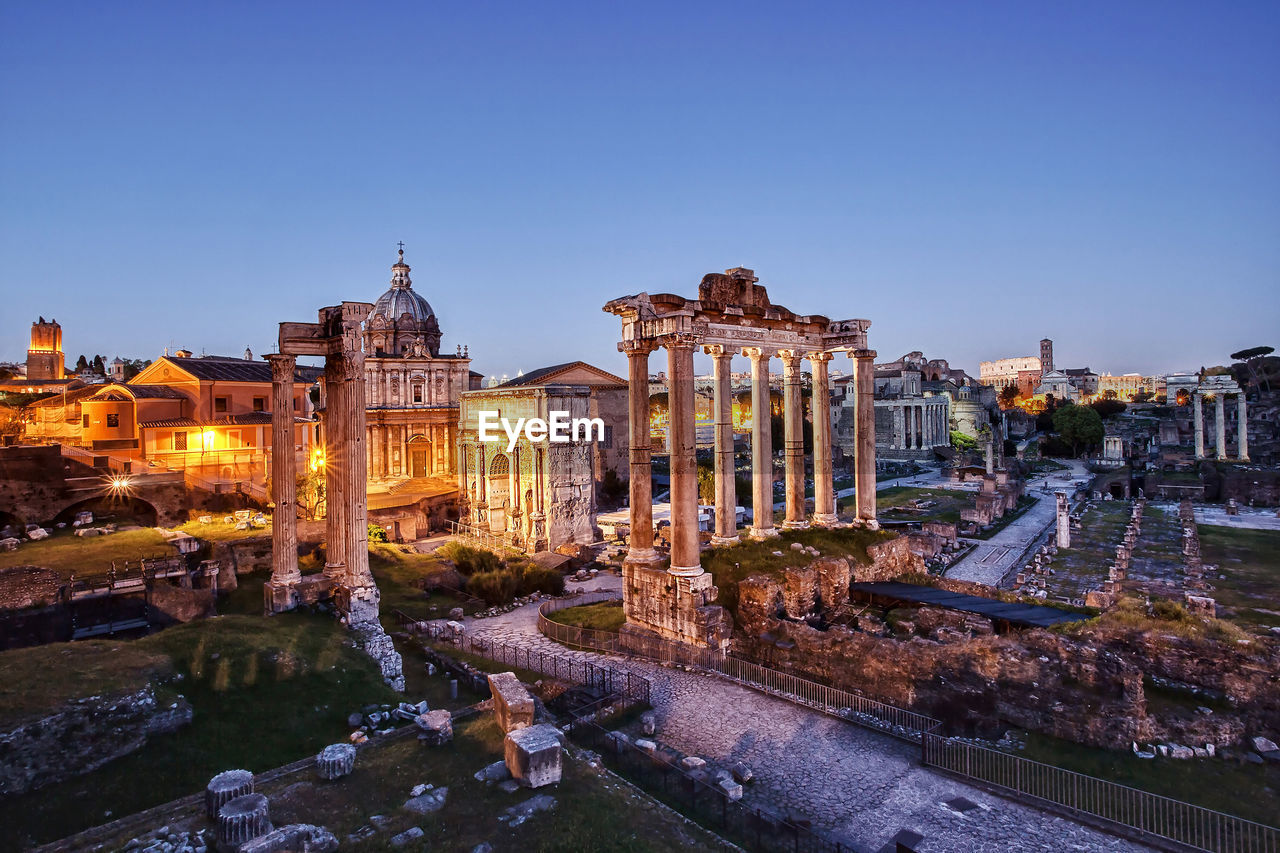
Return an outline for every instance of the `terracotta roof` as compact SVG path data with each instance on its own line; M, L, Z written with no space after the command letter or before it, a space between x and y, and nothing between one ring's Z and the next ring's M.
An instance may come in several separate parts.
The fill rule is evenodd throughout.
M249 412L230 415L215 419L208 424L214 426L237 425L260 425L272 423L272 414L268 412Z
M189 427L198 427L202 425L199 421L191 418L172 418L140 422L139 426L143 428Z

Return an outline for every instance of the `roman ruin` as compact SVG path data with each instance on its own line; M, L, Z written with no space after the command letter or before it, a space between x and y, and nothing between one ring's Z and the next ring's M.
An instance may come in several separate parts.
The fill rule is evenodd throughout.
M624 565L624 605L628 624L624 632L635 642L655 636L724 649L732 629L727 614L713 605L717 592L700 562L694 404L693 354L699 346L712 357L715 370L715 446L716 542L735 542L733 447L727 419L731 357L738 352L752 360L752 537L763 539L778 535L773 512L773 438L768 415L769 361L777 356L784 365L785 522L788 529L835 524L835 500L832 485L830 417L814 417L814 516L806 514L800 366L807 359L812 366L814 400L829 400L828 363L834 353L848 352L856 367L855 524L875 528L875 425L873 403L873 366L876 353L867 346L868 320L832 321L822 315L800 315L772 302L751 269L734 268L702 277L696 301L671 294L642 293L609 301L603 309L622 318L620 350L628 355L630 427L630 541ZM660 347L667 349L670 420L672 539L669 569L660 569L662 559L654 548L649 423L649 354Z

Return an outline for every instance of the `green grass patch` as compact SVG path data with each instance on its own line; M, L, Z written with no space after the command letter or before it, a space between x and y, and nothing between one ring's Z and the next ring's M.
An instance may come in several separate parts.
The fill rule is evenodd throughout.
M1027 737L1026 748L1018 754L1027 758L1269 825L1275 825L1280 809L1280 767L1274 764L1256 765L1221 759L1137 759L1132 753L1093 748L1031 731Z
M59 643L0 652L0 664L5 676L0 682L0 730L6 730L26 720L46 715L70 700L91 696L135 691L154 681L171 676L175 671L172 659L162 651L125 641L92 640L73 643Z
M215 515L210 523L204 524L194 520L178 526L174 529L184 532L196 538L208 541L231 541L262 536L271 534L271 517L268 515L267 527L252 527L242 530L237 530L235 522L228 523L223 520L226 516L222 515Z
M168 661L174 676L160 681L164 691L182 693L195 710L192 724L175 733L152 737L142 748L91 773L21 796L0 800L0 824L7 828L6 842L23 847L52 840L108 820L201 790L211 776L227 768L242 767L257 772L297 760L347 736L346 715L368 703L392 703L402 698L383 684L374 663L352 645L349 633L329 617L287 614L270 618L227 616L177 626L131 643L82 643L43 647L44 654L67 653L58 673L93 670L94 662L105 660L103 648L120 647L111 656L130 663L113 676L101 675L97 679L141 677L152 660ZM63 678L67 695L90 695L93 691L72 678ZM9 661L34 650L19 650L0 653L0 664L8 674ZM24 689L33 689L34 683L23 678ZM87 655L87 664L75 662L80 654Z
M962 491L901 486L877 491L877 510L881 519L887 521L935 521L959 523L962 511L973 507L975 503L974 496L970 493ZM909 505L913 502L928 502L934 504L924 509L914 509Z
M550 613L547 618L551 621L571 626L614 632L620 631L625 619L621 600L614 602L604 602L567 608Z
M1232 620L1243 625L1269 627L1280 626L1280 531L1240 529L1221 526L1199 525L1202 558L1205 563L1217 565L1219 572L1206 578L1214 588L1209 594L1215 597L1219 605L1230 609Z
M104 575L110 571L113 562L122 569L126 561L136 564L142 558L172 555L175 551L154 528L145 528L92 537L76 537L72 528L54 531L47 539L36 541L23 541L16 551L0 553L0 568L32 565L54 570L67 577L73 574L78 579Z

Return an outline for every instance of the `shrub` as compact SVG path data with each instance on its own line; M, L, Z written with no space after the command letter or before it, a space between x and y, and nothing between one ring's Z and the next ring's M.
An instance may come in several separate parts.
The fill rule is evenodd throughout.
M388 543L388 539L387 532L385 528L379 525L372 523L368 523L368 541L371 543Z
M558 570L531 563L522 567L518 585L520 595L528 595L534 592L555 595L563 594L565 587L564 577Z
M472 575L484 572L495 572L503 569L502 561L496 553L484 549L466 545L456 542L449 542L437 549L437 554L453 562L461 573L465 575Z
M502 570L495 571L481 571L474 574L467 580L466 589L468 593L481 599L491 606L506 603L514 597L517 584L515 576L510 572Z
M1152 614L1154 618L1166 621L1181 622L1190 622L1194 621L1192 616L1181 603L1163 599L1156 599L1152 605Z

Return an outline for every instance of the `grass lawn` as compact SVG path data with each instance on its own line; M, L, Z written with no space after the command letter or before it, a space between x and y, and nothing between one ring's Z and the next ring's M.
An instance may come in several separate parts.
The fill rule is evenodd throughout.
M126 560L135 563L143 558L172 555L175 551L154 528L128 530L96 537L77 537L69 527L54 532L48 539L33 542L24 540L15 552L0 552L0 568L28 565L39 566L57 571L66 576L73 574L78 578L104 575L110 570L113 561L121 568Z
M398 628L391 612L399 609L415 619L445 618L451 609L461 606L468 614L478 608L476 604L464 602L444 592L425 592L419 584L428 576L446 571L448 566L435 554L422 554L407 546L381 543L369 545L369 563L381 594L381 609L384 626L390 631Z
M151 738L143 748L90 773L25 795L0 800L0 823L7 831L0 844L21 848L60 837L119 816L201 790L213 774L237 766L259 772L298 759L347 736L346 715L366 704L396 702L402 698L383 684L374 664L351 645L349 634L334 620L326 617L289 614L270 618L227 616L177 626L136 641L59 644L0 653L0 667L8 674L14 665L32 676L5 680L23 685L22 699L6 693L8 716L35 701L37 685L46 700L88 695L101 685L138 683L153 672L174 674L160 679L162 691L183 694L195 710L192 724L174 733ZM33 671L44 655L47 668L57 664L60 686L43 685Z
M547 617L551 621L572 626L605 631L619 632L625 621L621 599L619 601L576 606L553 612Z
M1232 609L1231 619L1246 626L1280 626L1280 531L1238 529L1220 526L1199 525L1202 558L1205 563L1218 565L1219 571L1205 578L1214 588L1209 594L1215 597L1219 605Z
M1050 764L1240 817L1276 826L1276 815L1280 814L1280 767L1274 764L1256 765L1221 759L1138 759L1130 753L1093 748L1033 732L1028 734L1026 746L1019 754L1026 758Z
M271 535L271 519L269 515L267 526L263 527L251 527L246 530L236 530L235 522L229 523L223 521L224 515L214 514L212 523L202 524L194 520L173 528L197 538L208 541L232 541L247 538Z
M890 521L935 521L959 523L961 511L975 506L973 493L944 489L933 489L902 486L877 491L877 508L880 519ZM933 502L934 505L922 510L914 511L907 506L913 501ZM850 499L849 506L853 505Z

